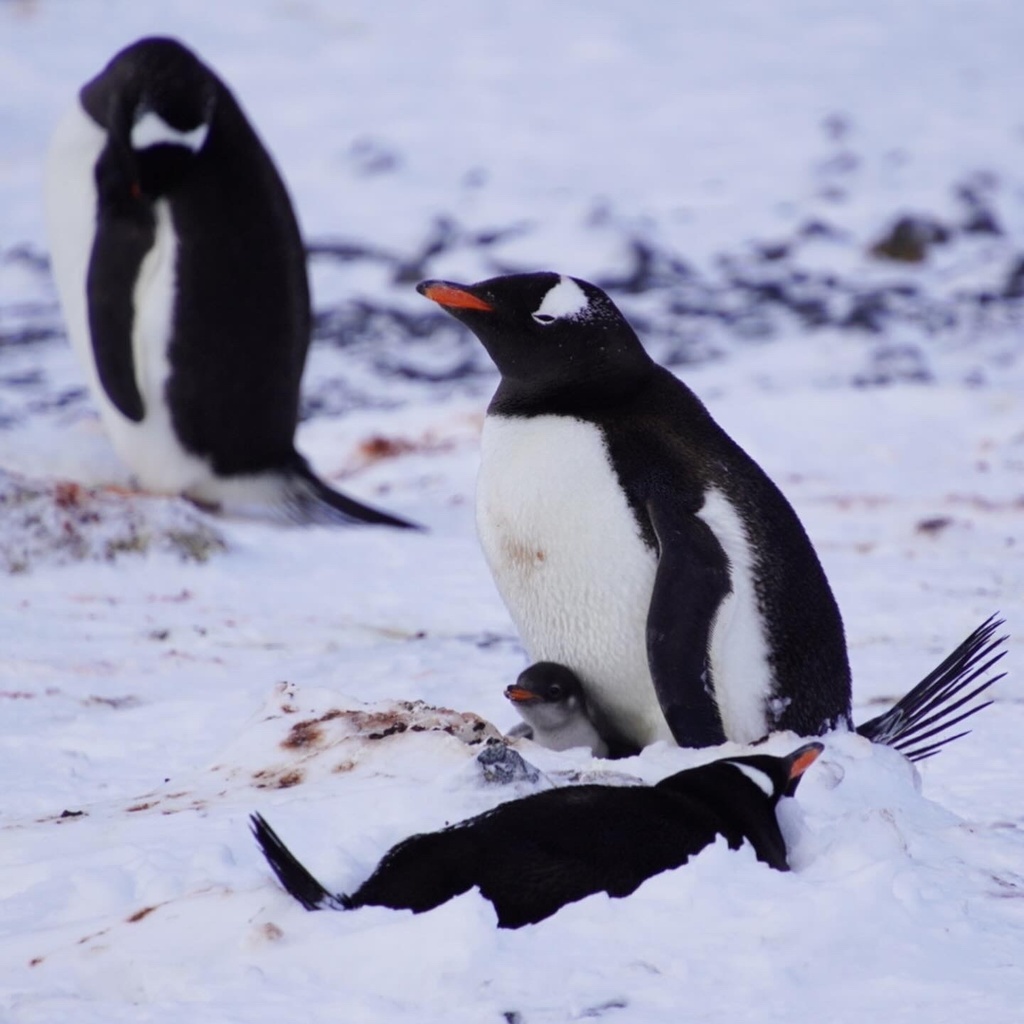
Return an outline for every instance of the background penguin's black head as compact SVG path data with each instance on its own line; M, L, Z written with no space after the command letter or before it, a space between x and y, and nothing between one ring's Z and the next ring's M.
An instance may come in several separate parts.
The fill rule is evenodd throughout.
M592 385L598 392L625 388L648 373L653 364L636 335L612 301L602 290L585 281L547 272L497 277L470 286L435 280L422 282L416 289L468 326L484 345L504 379L531 393L552 392L568 387L578 391Z
M79 91L82 105L91 118L108 133L110 152L124 186L132 196L154 198L163 195L179 181L205 145L215 112L218 90L224 88L215 74L184 46L173 39L155 37L142 39L119 52L102 71Z

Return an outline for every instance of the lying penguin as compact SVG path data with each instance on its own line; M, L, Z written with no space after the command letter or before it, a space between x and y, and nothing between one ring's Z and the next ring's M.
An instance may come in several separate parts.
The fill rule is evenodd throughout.
M858 733L871 741L892 747L912 761L925 760L950 742L968 734L967 730L950 735L949 731L993 702L976 700L1003 674L981 679L1006 653L993 654L1006 637L992 638L1001 623L993 617L977 629L954 652L887 711L855 727ZM640 751L625 744L614 735L600 730L586 698L584 685L570 669L547 661L530 665L504 693L525 721L509 730L509 738L526 737L547 748L557 750L586 747L597 757L629 757Z
M674 774L650 787L587 785L565 787L534 794L500 805L491 811L433 833L415 835L396 845L383 857L373 874L351 895L331 895L292 854L260 815L251 815L252 832L282 886L307 909L347 910L370 905L425 912L475 887L495 906L499 927L514 928L544 920L565 905L601 891L613 897L626 897L648 878L683 864L722 835L732 850L750 842L758 859L776 870L788 871L787 850L775 813L779 800L794 793L803 774L824 749L821 743L809 743L786 757L757 755L727 758Z
M203 505L301 522L365 523L407 527L412 524L347 497L323 484L294 446L301 378L312 333L305 251L289 197L273 162L233 96L217 75L182 44L167 38L145 38L120 51L102 72L86 84L56 131L47 163L47 207L53 269L71 342L87 369L92 393L112 445L145 489L185 495Z
M610 297L591 283L549 272L493 278L473 285L427 280L417 289L475 332L502 376L484 421L477 495L477 529L493 578L532 660L566 665L582 682L599 731L640 747L662 739L697 748L731 740L749 745L776 730L808 736L852 726L850 672L841 615L815 551L791 504L751 457L724 432L690 388L652 360Z

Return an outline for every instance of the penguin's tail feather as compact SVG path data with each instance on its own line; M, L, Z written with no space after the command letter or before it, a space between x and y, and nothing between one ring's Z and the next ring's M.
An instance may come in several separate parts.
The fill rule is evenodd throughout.
M340 525L381 525L406 529L423 530L418 525L357 501L331 488L315 475L303 458L299 459L284 472L282 502L287 519L302 524Z
M344 895L332 895L323 886L295 857L260 814L254 813L250 818L252 832L271 868L284 889L309 911L322 909L341 910L350 909L350 903Z
M858 733L874 742L894 747L914 762L926 759L954 740L968 734L968 729L950 735L949 730L991 704L991 699L978 703L977 698L1006 674L1002 673L981 680L1005 655L1005 650L997 651L1008 639L1006 635L994 636L1004 621L993 614L943 661L889 710L855 728Z

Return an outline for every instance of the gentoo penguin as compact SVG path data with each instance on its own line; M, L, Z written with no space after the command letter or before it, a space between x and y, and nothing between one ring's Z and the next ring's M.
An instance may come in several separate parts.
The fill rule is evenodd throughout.
M581 678L599 731L637 747L672 738L682 746L708 746L727 739L749 744L778 729L812 736L850 723L850 674L841 617L816 553L792 507L757 464L720 428L690 389L652 360L609 296L592 284L550 272L494 278L472 286L428 280L417 289L472 329L501 372L501 382L484 418L477 500L477 528L492 574L532 660L565 664Z
M549 749L566 750L578 747L588 748L596 757L620 757L631 756L640 752L599 734L587 707L582 684L576 674L566 667L550 662L537 662L519 674L515 684L506 688L505 695L513 704L524 721L507 732L510 738L525 737Z
M968 734L969 730L951 734L952 729L993 702L976 700L1004 674L982 678L1006 653L994 653L1008 638L992 636L1002 623L994 616L981 625L957 649L887 711L855 727L857 732L871 741L894 748L914 762L933 756L945 745ZM595 756L631 756L636 750L623 749L614 737L602 736L590 716L583 686L576 674L566 667L546 662L532 665L505 691L526 721L509 732L508 736L526 736L551 749L562 750L575 746L588 746Z
M494 278L474 285L428 280L417 289L472 329L495 362L502 378L484 419L477 501L478 531L491 572L532 659L566 665L580 678L598 733L636 747L671 738L682 746L707 746L729 740L749 744L778 729L809 736L852 726L850 673L842 620L823 570L794 509L758 465L721 429L691 390L651 359L618 309L601 289L584 281L550 272Z
M372 904L423 913L476 886L495 907L499 927L515 928L543 920L565 905L602 891L613 897L627 897L647 878L681 865L722 835L732 850L749 841L759 860L780 871L789 870L786 847L775 813L780 797L793 794L803 774L824 749L820 743L809 743L784 758L762 755L727 758L675 774L650 787L587 785L565 787L534 794L500 805L491 811L433 833L415 835L396 845L383 857L373 874L352 895L332 895L304 868L259 814L251 816L253 834L282 886L307 909L347 910Z
M53 268L71 341L88 370L92 392L115 449L146 489L183 494L204 505L298 521L411 525L331 490L315 476L294 445L301 377L310 340L311 318L305 254L290 200L275 166L233 96L218 76L183 45L168 38L144 38L123 50L84 88L56 131L47 163L47 204Z

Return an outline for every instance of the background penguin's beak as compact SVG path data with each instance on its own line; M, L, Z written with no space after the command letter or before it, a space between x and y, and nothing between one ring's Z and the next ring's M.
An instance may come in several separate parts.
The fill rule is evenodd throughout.
M426 281L417 285L417 291L429 299L449 309L469 309L490 312L494 307L462 286L442 281Z

